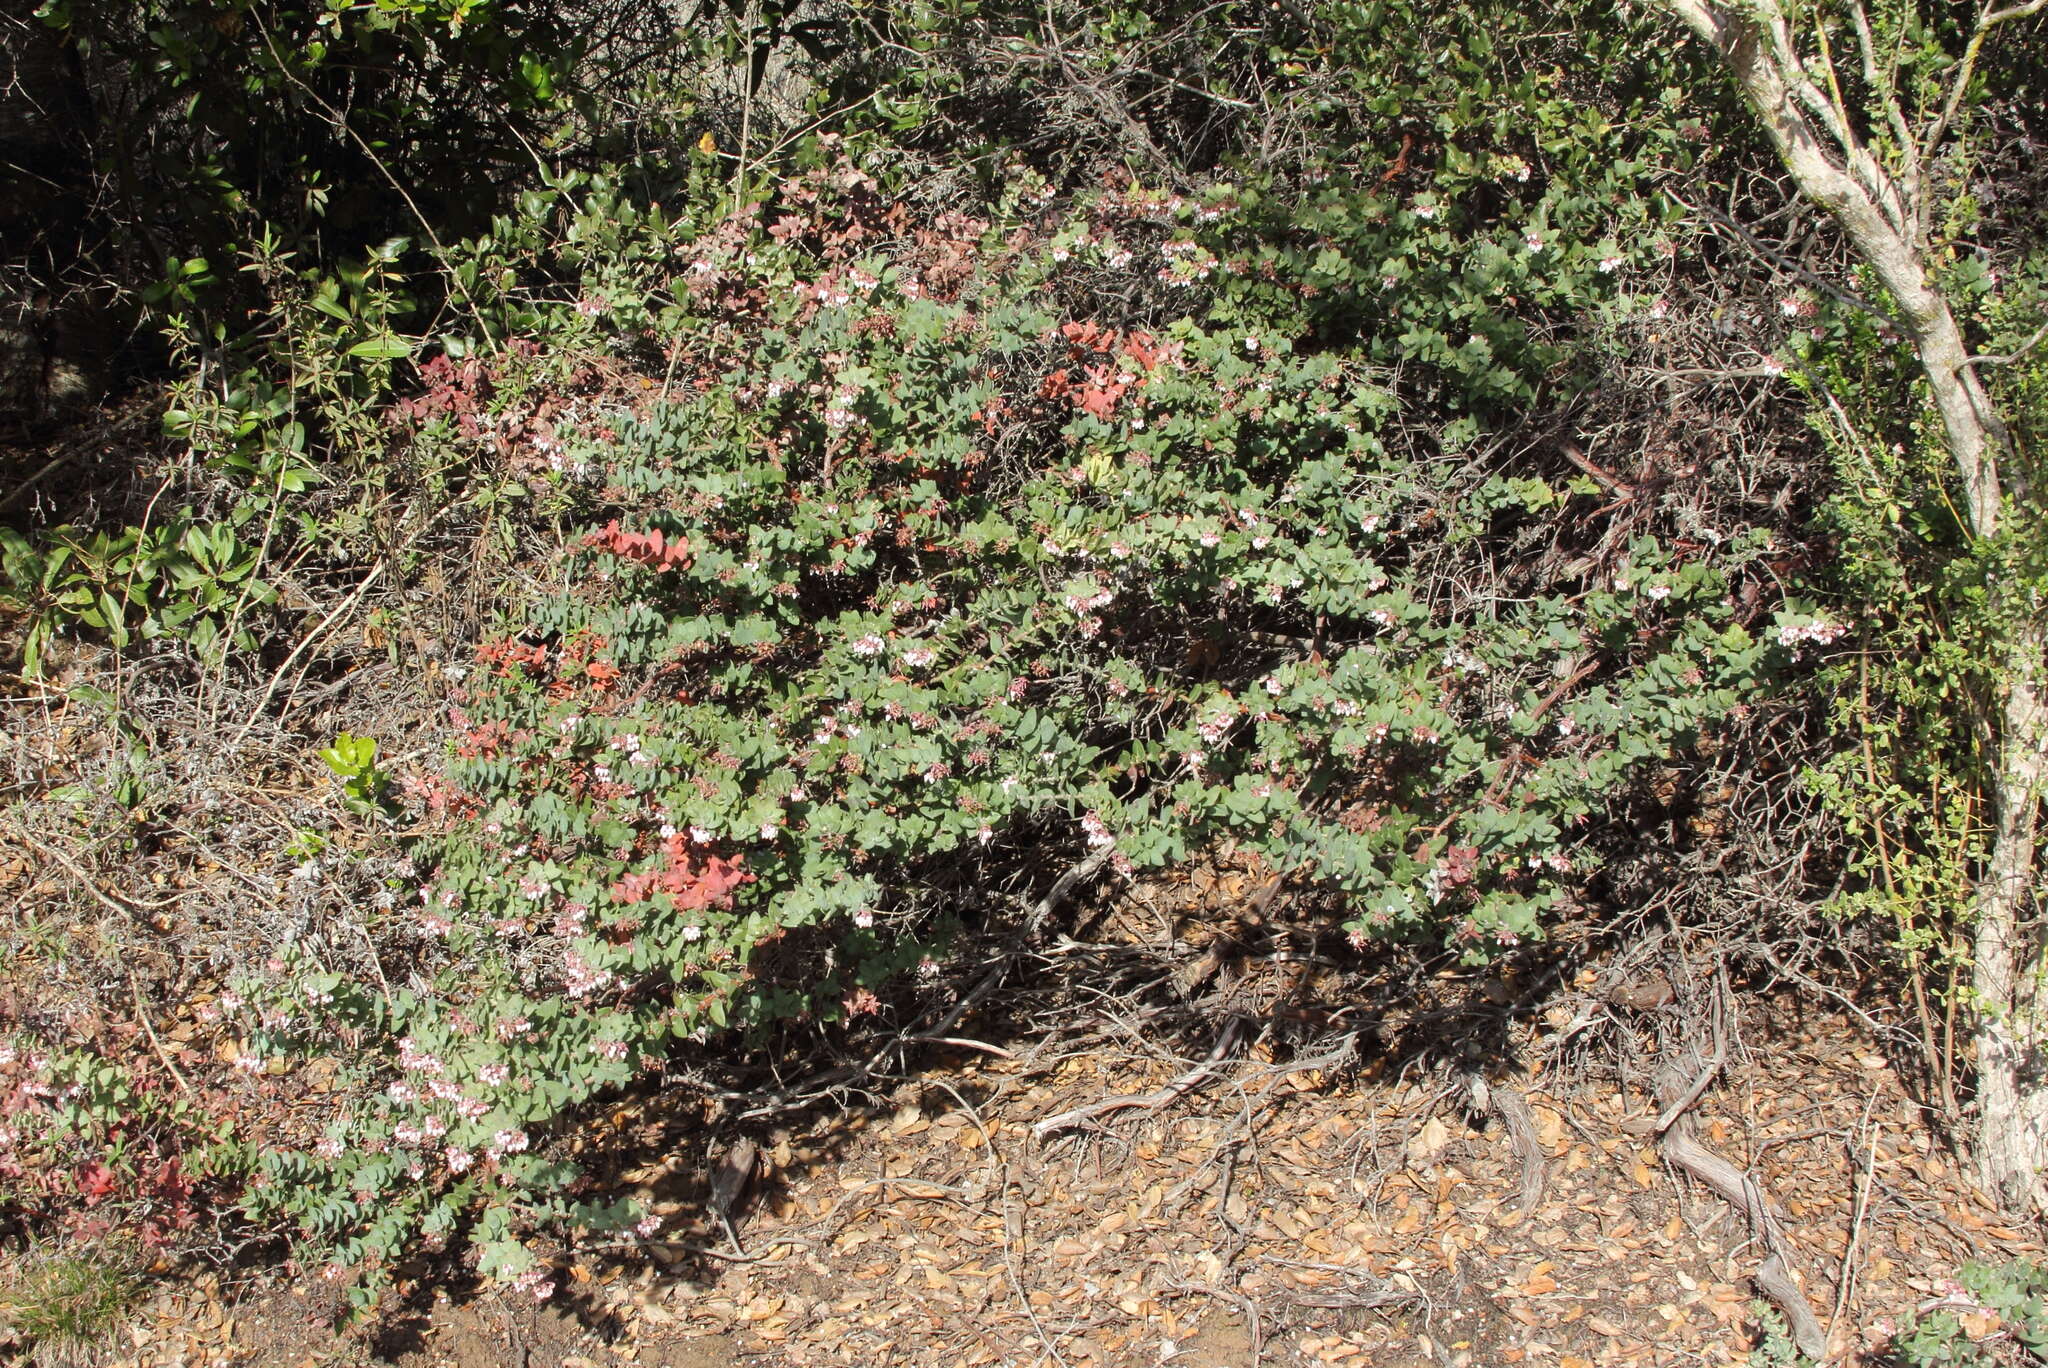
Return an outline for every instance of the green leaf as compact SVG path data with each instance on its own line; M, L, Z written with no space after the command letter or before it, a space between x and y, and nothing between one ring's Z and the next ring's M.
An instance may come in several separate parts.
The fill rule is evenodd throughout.
M346 355L375 359L396 359L410 357L414 349L413 344L394 335L387 335L360 342L349 348Z

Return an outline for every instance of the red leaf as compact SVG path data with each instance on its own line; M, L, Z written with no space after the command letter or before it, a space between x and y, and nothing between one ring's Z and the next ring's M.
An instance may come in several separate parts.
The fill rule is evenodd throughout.
M1156 365L1162 354L1162 349L1155 345L1152 336L1141 331L1134 330L1127 335L1124 342L1124 352L1148 370Z
M78 1168L75 1174L79 1190L89 1206L117 1193L119 1186L118 1175L102 1162L96 1162Z

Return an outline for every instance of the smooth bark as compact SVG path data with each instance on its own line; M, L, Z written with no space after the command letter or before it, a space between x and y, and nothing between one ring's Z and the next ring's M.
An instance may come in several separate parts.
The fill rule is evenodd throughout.
M1895 177L1855 131L1851 115L1817 84L1801 61L1786 14L1771 0L1726 9L1697 0L1665 0L1672 12L1721 55L1802 194L1827 211L1892 296L1922 369L1962 486L1970 531L1983 540L1999 534L2009 498L2024 497L2003 421L1974 368L1956 315L1930 279L1921 158L1933 152L1936 138L1897 148L1904 175ZM2011 1208L2048 1210L2048 1092L2043 1076L2048 1029L2040 987L2041 947L2025 916L2037 865L2039 808L2048 771L2048 630L2040 604L2004 604L2013 619L1999 671L2002 688L1990 783L1996 833L1973 897L1978 1087L1977 1167L1985 1191ZM1990 27L2040 10L2035 4L1984 13L1970 43L1973 59ZM1951 125L1963 91L1950 100L1940 127Z

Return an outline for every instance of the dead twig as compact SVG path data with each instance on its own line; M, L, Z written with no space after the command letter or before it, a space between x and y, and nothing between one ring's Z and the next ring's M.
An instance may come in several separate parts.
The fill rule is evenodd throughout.
M1618 498L1624 501L1633 499L1637 492L1633 484L1618 477L1590 460L1575 443L1565 442L1560 444L1560 450L1573 465Z
M138 917L145 911L170 906L180 900L175 898L152 903L119 899L104 891L88 872L75 863L60 849L53 845L41 847L41 852L49 855L73 875L79 884L99 902L110 910L127 917Z
M1084 858L1059 876L1052 887L1033 907L1027 915L1020 939L1027 940L1036 935L1047 917L1062 903L1077 884L1100 870L1108 860L1114 847L1105 847Z
M285 677L307 649L324 635L335 622L362 600L389 567L390 559L386 557L378 562L352 592L331 610L297 644L273 673L250 715L229 743L229 750L239 747L262 718Z
M61 451L20 482L15 488L4 496L0 496L0 513L6 512L29 495L40 482L73 460L80 454L81 448L74 447Z
M885 1059L915 1043L940 1043L999 1055L1000 1048L952 1035L953 1028L998 986L1023 955L1025 946L1051 914L1080 882L1106 865L1111 849L1103 849L1086 857L1065 871L1033 906L986 973L938 1021L927 1028L895 1034L864 1061L835 1068L761 1098L758 1094L726 1094L730 1098L747 1098L755 1103L739 1113L739 1119L750 1120L807 1107L835 1090L849 1088L875 1075Z
M738 1237L732 1215L744 1198L751 1185L760 1161L760 1149L752 1139L742 1138L726 1152L712 1178L709 1205L721 1223L734 1251L743 1254L744 1250Z
M777 1251L783 1249L806 1249L815 1247L810 1241L791 1239L778 1239L758 1248L754 1253L738 1253L723 1249L655 1238L644 1240L619 1240L579 1246L583 1250L594 1252L649 1249L664 1249L736 1264L752 1264L767 1261Z
M1697 1140L1690 1117L1681 1111L1662 1133L1661 1150L1667 1160L1746 1214L1767 1256L1754 1277L1759 1290L1782 1311L1799 1351L1818 1361L1827 1357L1828 1335L1807 1300L1796 1276L1796 1253L1783 1231L1782 1218L1754 1175L1741 1170ZM1661 1078L1659 1092L1674 1104L1687 1098L1676 1074L1667 1069Z
M1874 1177L1878 1136L1878 1127L1871 1124L1871 1116L1878 1094L1873 1092L1866 1104L1860 1129L1868 1129L1868 1140L1862 1170L1853 1195L1849 1236L1845 1246L1836 1280L1837 1294L1829 1325L1830 1339L1841 1322L1855 1291L1856 1282L1861 1269L1857 1255L1869 1212L1871 1189ZM1851 1159L1854 1154L1852 1141Z
M1055 1133L1094 1121L1103 1116L1127 1109L1159 1110L1198 1087L1221 1070L1225 1057L1234 1046L1241 1030L1242 1021L1233 1018L1220 1034L1216 1044L1205 1061L1152 1092L1140 1095L1108 1098L1048 1117L1033 1125L1034 1138L1042 1140Z
M1016 1267L1018 1252L1025 1246L1027 1214L1022 1189L1013 1170L1006 1163L1003 1188L1004 1250L1004 1270L1011 1290L1044 1347L1047 1356L1063 1368L1068 1364L1059 1350L1057 1341L1041 1320Z
M1687 1111L1694 1105L1720 1071L1725 1061L1726 1045L1725 1034L1719 1030L1717 1022L1715 1051L1686 1091L1664 1108L1653 1124L1651 1134L1662 1136Z
M1018 1058L1013 1051L981 1041L953 1036L924 1034L906 1037L904 1043L940 1044L984 1053L1005 1059Z
M1521 1192L1519 1209L1525 1216L1541 1206L1545 1189L1545 1156L1533 1114L1526 1099L1519 1090L1506 1086L1490 1085L1476 1073L1470 1080L1474 1110L1491 1113L1501 1120L1521 1164Z
M189 1081L173 1061L154 1029L132 970L128 976L128 980L137 1021L161 1062L182 1091L190 1095L194 1091Z
M1426 1300L1418 1290L1380 1285L1369 1290L1357 1289L1325 1293L1288 1291L1287 1300L1294 1305L1313 1307L1379 1309L1399 1305L1420 1304ZM1365 1283L1378 1282L1363 1270L1342 1265L1286 1259L1260 1254L1258 1261L1276 1266L1333 1273L1353 1282Z

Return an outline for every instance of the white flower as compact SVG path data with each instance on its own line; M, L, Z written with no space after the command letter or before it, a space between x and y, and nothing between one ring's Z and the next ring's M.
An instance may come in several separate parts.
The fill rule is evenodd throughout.
M1782 626L1777 633L1780 645L1794 646L1809 642L1822 645L1831 644L1847 632L1847 628L1840 624L1822 620L1807 624Z
M1432 866L1424 877L1424 891L1433 904L1441 902L1444 895L1444 876L1440 866Z

